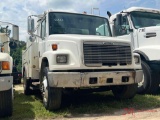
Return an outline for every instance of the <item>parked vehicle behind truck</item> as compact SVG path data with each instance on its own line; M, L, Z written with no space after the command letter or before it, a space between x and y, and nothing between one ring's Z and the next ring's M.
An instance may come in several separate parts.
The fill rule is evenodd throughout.
M10 46L12 49L16 47L16 42L14 41L19 39L18 30L19 32L18 26L14 25L10 23L0 21L0 117L9 116L13 115L12 114L12 110L13 104L12 105L13 93L13 77L11 76L12 70L13 61L11 56L10 55ZM12 37L10 38L11 29L10 31L9 26L12 27Z
M13 66L12 70L13 82L15 85L16 83L19 84L21 83L22 73L17 70L16 66Z
M135 96L137 89L137 83L142 80L142 74L140 56L132 51L129 40L127 41L111 37L111 33L108 20L106 18L98 16L77 13L65 12L48 11L41 15L32 15L28 17L28 30L29 36L27 41L26 50L23 51L22 60L24 87L24 94L29 95L33 89L37 88L41 90L42 95L43 99L43 103L46 109L50 110L59 109L61 105L62 95L63 91L78 89L83 88L105 88L105 90L112 90L115 97L119 99L127 99L132 98ZM37 83L39 83L37 87Z
M112 30L113 35L123 39L130 40L132 44L132 46L134 53L136 53L140 54L141 59L142 63L143 74L144 76L142 82L139 83L138 92L139 93L146 94L144 93L154 94L158 92L160 81L160 53L159 55L160 49L160 26L160 10L153 9L149 8L135 7L131 7L131 8L124 10L123 11L113 15L109 14L110 18L110 22Z

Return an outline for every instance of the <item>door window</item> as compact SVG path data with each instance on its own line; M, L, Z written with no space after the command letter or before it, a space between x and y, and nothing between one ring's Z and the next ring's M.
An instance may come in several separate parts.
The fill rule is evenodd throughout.
M46 19L44 19L41 24L41 37L43 40L46 35Z
M114 23L116 27L115 26L115 30L116 36L127 35L130 33L129 30L130 29L129 24L127 17L128 16L123 16L122 19L122 25L116 25L116 18L114 22Z

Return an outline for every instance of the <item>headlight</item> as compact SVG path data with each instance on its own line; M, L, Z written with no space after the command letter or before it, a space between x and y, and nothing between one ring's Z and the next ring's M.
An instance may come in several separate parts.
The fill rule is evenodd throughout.
M139 64L140 62L140 57L135 55L134 58L135 64Z
M57 55L56 60L57 63L67 63L68 61L68 55Z

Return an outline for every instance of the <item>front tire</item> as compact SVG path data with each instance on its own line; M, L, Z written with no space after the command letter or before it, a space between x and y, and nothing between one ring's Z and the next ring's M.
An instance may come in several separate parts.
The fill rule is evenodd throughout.
M12 109L13 105L12 100L13 93L12 95L12 90L13 88L10 89L5 91L1 91L0 94L0 117L2 117L11 116L12 115L12 111L13 107Z
M43 80L41 87L42 92L43 102L44 105L47 110L54 110L59 109L61 105L62 93L62 89L60 88L51 87L49 86L48 77L48 67L45 67L43 70L42 80Z
M143 78L142 82L138 83L138 91L136 91L140 94L156 94L158 90L159 86L159 82L157 76L156 78L157 74L157 73L152 71L149 65L144 61L142 61L141 64L142 64L143 74Z
M137 91L137 86L139 85L135 84L130 84L132 85L126 85L114 86L114 89L113 87L112 91L116 99L131 99L135 96Z

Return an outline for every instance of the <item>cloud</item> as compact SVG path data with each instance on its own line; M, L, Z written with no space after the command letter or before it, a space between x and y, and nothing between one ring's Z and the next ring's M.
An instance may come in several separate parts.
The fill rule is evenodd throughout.
M27 32L27 16L31 15L32 14L42 14L44 10L45 11L49 9L55 10L80 12L87 11L89 14L91 10L91 7L96 7L101 5L99 4L106 0L104 0L98 1L100 0L87 0L89 1L83 0L42 0L44 1L40 0L4 0L4 1L0 3L0 20L7 21L5 22L10 22L14 24L19 25L20 30L20 40L25 40L25 34L23 33Z

